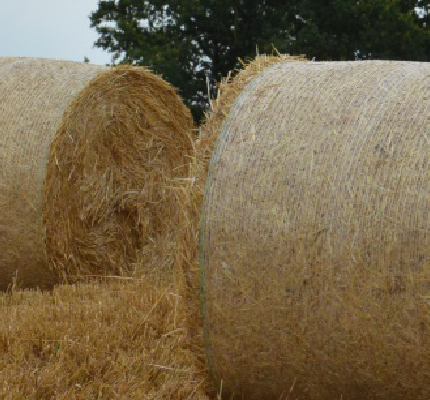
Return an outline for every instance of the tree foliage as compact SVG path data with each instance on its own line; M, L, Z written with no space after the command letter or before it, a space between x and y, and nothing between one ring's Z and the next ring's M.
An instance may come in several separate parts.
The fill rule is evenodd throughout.
M196 0L107 0L99 2L98 9L90 15L91 25L97 29L99 37L95 45L112 53L113 59L123 63L133 63L150 67L180 89L181 94L192 110L195 119L199 120L207 103L208 88L213 89L216 81L238 65L238 58L254 57L257 48L262 52L270 52L274 48L283 53L306 54L319 60L353 60L359 54L384 59L430 60L429 12L420 18L414 10L417 6L429 11L429 0Z

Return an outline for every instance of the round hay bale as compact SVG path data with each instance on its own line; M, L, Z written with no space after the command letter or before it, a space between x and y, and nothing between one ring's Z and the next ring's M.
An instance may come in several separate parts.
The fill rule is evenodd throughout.
M218 112L202 131L202 137L219 136L207 177L201 233L201 264L202 310L207 357L210 369L218 385L222 382L223 393L249 399L277 399L289 396L302 399L380 399L425 400L430 398L430 366L429 159L430 67L428 63L368 61L327 63L313 62L280 63L254 75L255 80L237 90L233 108ZM213 126L222 127L217 133L210 133Z
M174 89L162 79L144 68L125 67L109 68L72 62L25 58L0 59L0 290L6 290L16 276L18 286L48 288L61 279L73 279L79 275L98 274L133 274L155 262L161 266L171 248L180 213L175 182L188 175L188 157L193 151L191 115Z

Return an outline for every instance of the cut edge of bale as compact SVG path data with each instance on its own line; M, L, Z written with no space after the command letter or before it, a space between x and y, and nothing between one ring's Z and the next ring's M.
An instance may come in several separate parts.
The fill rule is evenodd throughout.
M91 274L139 275L141 268L156 268L170 258L173 251L180 207L177 187L180 180L188 176L188 157L193 156L194 146L191 136L193 125L191 114L180 98L175 88L146 68L140 67L121 66L98 74L75 98L64 114L63 121L51 146L44 192L44 219L47 235L47 248L51 264L59 271L65 271L69 279L75 276Z

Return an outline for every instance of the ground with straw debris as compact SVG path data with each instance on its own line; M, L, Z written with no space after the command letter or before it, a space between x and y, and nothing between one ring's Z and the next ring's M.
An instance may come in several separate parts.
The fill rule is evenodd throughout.
M19 291L0 295L0 399L6 399L165 399L208 399L208 383L203 363L186 327L187 307L178 287L172 284L152 284L147 280L114 279L110 282L105 281L57 287L53 292Z

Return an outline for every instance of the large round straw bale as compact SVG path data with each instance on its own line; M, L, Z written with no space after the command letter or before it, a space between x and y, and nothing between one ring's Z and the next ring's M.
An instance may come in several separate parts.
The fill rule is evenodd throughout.
M206 183L201 238L202 307L208 362L216 383L222 382L223 392L247 399L278 399L292 391L291 398L327 400L340 399L426 400L430 398L430 365L429 158L430 67L428 63L369 61L328 63L312 62L279 63L265 70L241 90L228 114L207 126L222 125ZM202 137L212 136L203 129Z
M174 89L163 80L146 69L127 67L109 68L79 63L41 59L0 59L0 290L6 290L15 275L20 286L49 288L63 276L70 278L79 274L114 274L135 272L139 267L165 255L167 244L176 228L179 211L174 181L187 175L187 158L194 148L191 137L192 117Z

